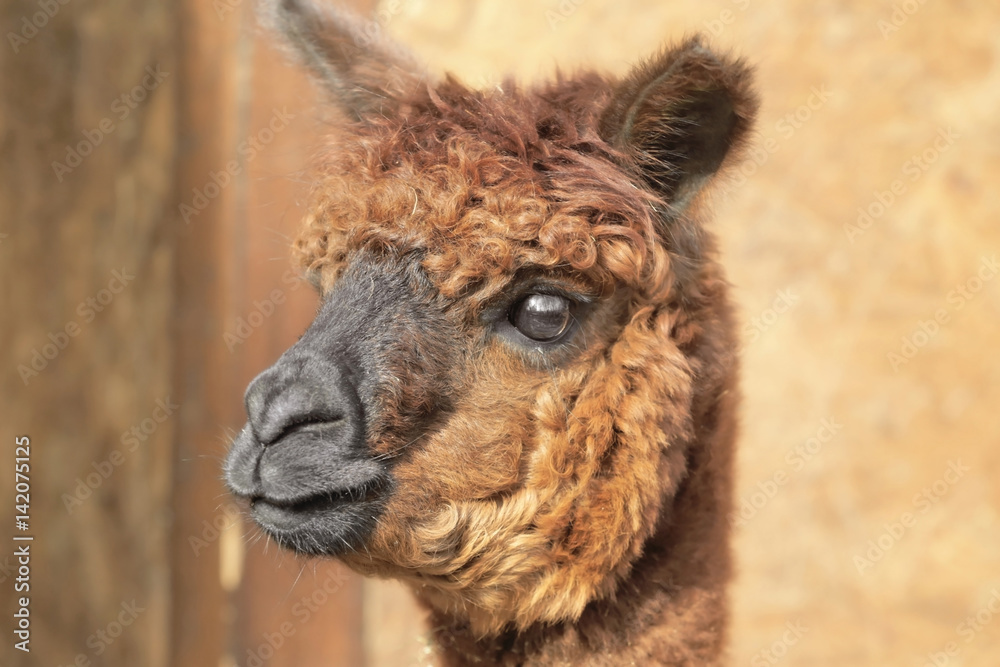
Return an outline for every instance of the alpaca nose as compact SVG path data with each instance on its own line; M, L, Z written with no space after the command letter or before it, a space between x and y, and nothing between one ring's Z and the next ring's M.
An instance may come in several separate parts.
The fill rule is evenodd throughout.
M364 411L347 366L293 348L274 365L252 381L244 398L249 420L235 439L226 466L226 479L231 489L240 496L291 504L320 495L333 495L344 490L364 486L381 473L381 468L365 451Z
M245 404L251 431L257 441L266 447L272 445L297 432L313 428L339 426L341 431L337 444L346 449L354 449L360 436L361 405L346 368L337 363L308 356L297 356L283 359L254 379L246 391Z

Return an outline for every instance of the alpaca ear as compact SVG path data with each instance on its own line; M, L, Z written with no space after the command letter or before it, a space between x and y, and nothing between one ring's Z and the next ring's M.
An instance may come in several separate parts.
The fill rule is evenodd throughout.
M711 176L717 172L729 155L745 141L757 110L757 100L752 90L750 69L743 61L731 60L715 55L694 38L677 48L668 50L633 69L618 85L600 119L599 132L603 139L624 152L647 185L666 198L676 212L683 210Z
M415 89L423 79L417 74L419 67L404 49L384 36L382 28L373 21L366 21L350 12L320 0L260 0L257 11L262 25L281 35L287 48L297 60L301 62L354 120L362 120L370 116L391 113L396 109L398 98Z

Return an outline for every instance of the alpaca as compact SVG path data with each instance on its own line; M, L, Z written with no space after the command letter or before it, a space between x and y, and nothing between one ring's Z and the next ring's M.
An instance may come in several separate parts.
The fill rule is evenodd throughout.
M336 557L361 574L402 579L429 611L434 645L442 665L716 665L724 658L731 474L737 394L734 326L713 237L704 227L705 185L740 153L757 108L747 64L711 51L696 37L662 51L618 80L590 71L525 88L508 81L492 90L472 91L451 75L432 80L398 47L345 11L307 0L274 0L261 7L264 18L328 93L341 118L317 159L313 202L293 253L322 297L318 314L301 339L249 385L245 399L249 421L235 439L224 468L228 487L249 502L252 519L281 545L302 554Z

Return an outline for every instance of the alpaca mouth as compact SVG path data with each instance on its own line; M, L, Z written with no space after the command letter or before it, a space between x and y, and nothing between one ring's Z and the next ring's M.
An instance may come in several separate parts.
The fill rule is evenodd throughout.
M267 433L267 445L259 439L249 423L236 437L226 462L225 479L232 493L249 502L249 517L281 546L308 555L338 555L359 547L374 527L392 485L387 468L353 446L356 429L345 428L344 419L334 422L300 421L286 419L287 423L257 430Z
M255 519L265 519L266 523L286 524L295 523L337 508L342 505L376 499L377 494L369 483L360 487L314 494L295 500L282 500L270 499L262 496L250 498L250 507Z
M358 527L359 519L372 513L373 506L379 503L387 484L385 478L374 478L358 486L309 494L293 499L277 499L264 496L254 496L250 498L250 513L255 522L285 546L300 551L313 553L313 549L304 547L311 535L339 527L349 533L355 532L350 527ZM351 547L350 543L343 543L344 547Z

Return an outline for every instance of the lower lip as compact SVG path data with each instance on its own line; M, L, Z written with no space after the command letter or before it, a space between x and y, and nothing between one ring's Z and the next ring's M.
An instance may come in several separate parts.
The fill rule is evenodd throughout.
M341 492L335 495L320 495L292 504L276 504L264 498L257 498L251 502L251 512L253 519L263 527L275 533L289 533L304 528L318 518L325 517L353 508L377 497L379 484L373 484L367 493L353 492Z
M264 527L279 532L289 532L303 527L319 516L335 511L340 507L349 504L349 501L335 498L330 499L320 498L292 505L278 505L263 499L259 499L253 502L251 510L253 518Z
M252 504L251 513L254 520L262 526L270 530L281 532L291 531L301 527L313 517L312 513L305 514L296 508L276 505L264 500L258 500Z

